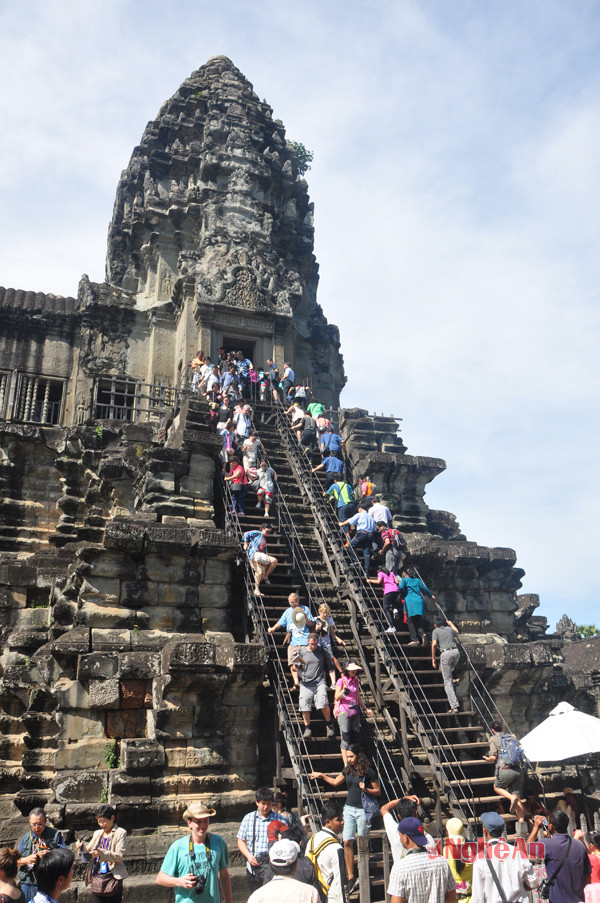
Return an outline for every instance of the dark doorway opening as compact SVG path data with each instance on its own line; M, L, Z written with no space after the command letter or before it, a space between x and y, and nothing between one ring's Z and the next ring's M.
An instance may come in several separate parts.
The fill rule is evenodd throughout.
M230 351L236 353L241 350L245 356L254 362L254 356L256 344L255 342L249 342L247 337L243 338L236 337L224 336L222 344L226 353Z

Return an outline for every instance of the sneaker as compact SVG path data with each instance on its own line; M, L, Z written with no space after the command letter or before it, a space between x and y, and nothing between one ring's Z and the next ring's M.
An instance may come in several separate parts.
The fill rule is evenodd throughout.
M335 736L335 731L333 725L329 722L326 727L326 737L329 739L333 739Z
M262 506L260 503L255 506L255 507L258 511L259 510L263 507Z
M312 737L312 732L311 730L308 726L304 731L301 737L305 740L310 740Z
M396 628L393 626L391 626L387 628L385 632L387 634L396 634Z
M395 608L393 610L393 616L394 618L398 618L399 616L399 610Z

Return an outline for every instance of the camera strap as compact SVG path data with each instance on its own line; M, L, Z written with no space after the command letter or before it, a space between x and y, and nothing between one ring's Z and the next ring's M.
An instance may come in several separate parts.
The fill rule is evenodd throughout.
M205 837L204 843L206 851L206 857L207 863L210 869L211 857L210 839L210 835L208 832ZM194 843L191 833L189 839L189 856L193 866L195 863L195 854Z

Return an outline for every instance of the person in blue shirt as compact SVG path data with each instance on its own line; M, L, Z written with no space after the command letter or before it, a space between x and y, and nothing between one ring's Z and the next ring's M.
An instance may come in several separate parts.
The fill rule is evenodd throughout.
M371 545L374 540L376 534L378 534L376 522L366 510L360 501L358 504L358 513L347 519L339 524L343 529L345 525L355 526L356 531L355 536L346 544L355 549L362 548L364 557L364 566L367 577L369 572L371 556Z
M329 456L324 459L321 464L318 465L312 469L312 473L322 470L327 474L343 475L345 469L343 461L336 457Z
M190 900L201 900L205 903L217 903L221 900L219 888L219 880L222 886L225 903L232 903L231 883L228 869L229 859L226 842L220 835L208 832L210 818L216 814L215 810L207 808L203 802L193 801L186 809L183 815L190 833L175 841L169 848L156 878L157 885L175 889L175 903L186 903Z
M403 574L402 579L398 585L400 596L405 598L405 602L407 618L407 624L411 639L409 646L419 645L419 641L426 646L428 625L423 594L435 600L434 595L423 582L416 575L414 568L408 568Z
M266 540L272 531L270 525L265 523L261 526L260 530L250 531L243 534L242 539L244 549L247 553L255 578L255 584L254 595L261 596L260 583L264 581L269 584L269 577L277 565L278 561L275 557L268 554Z
M322 436L320 442L320 448L323 458L329 456L342 459L342 452L345 443L341 436L334 431L333 427L329 427Z
M295 381L295 373L291 366L290 362L284 362L284 370L282 382L282 387L285 395L287 396L294 385Z
M297 671L291 669L292 664L298 655L302 656L303 651L307 648L309 635L314 625L314 619L310 609L306 606L301 605L300 599L297 593L293 592L288 597L289 606L278 621L267 630L268 634L272 634L280 627L284 627L287 631L284 643L289 643L288 650L288 661L295 687L300 687L300 682ZM294 614L297 610L303 612L305 619L305 623L302 627L297 625L294 619Z
M242 396L245 400L250 397L250 369L253 367L251 359L245 357L243 351L238 351L236 357L237 361L238 379L240 386Z

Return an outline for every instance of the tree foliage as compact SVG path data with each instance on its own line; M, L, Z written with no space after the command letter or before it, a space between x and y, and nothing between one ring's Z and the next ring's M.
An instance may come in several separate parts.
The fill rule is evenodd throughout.
M304 175L311 167L310 166L313 160L313 152L308 150L301 142L291 141L290 143L296 154L298 161L298 171L300 175Z
M588 638L598 636L600 635L600 628L594 625L577 625L577 631L582 638Z

